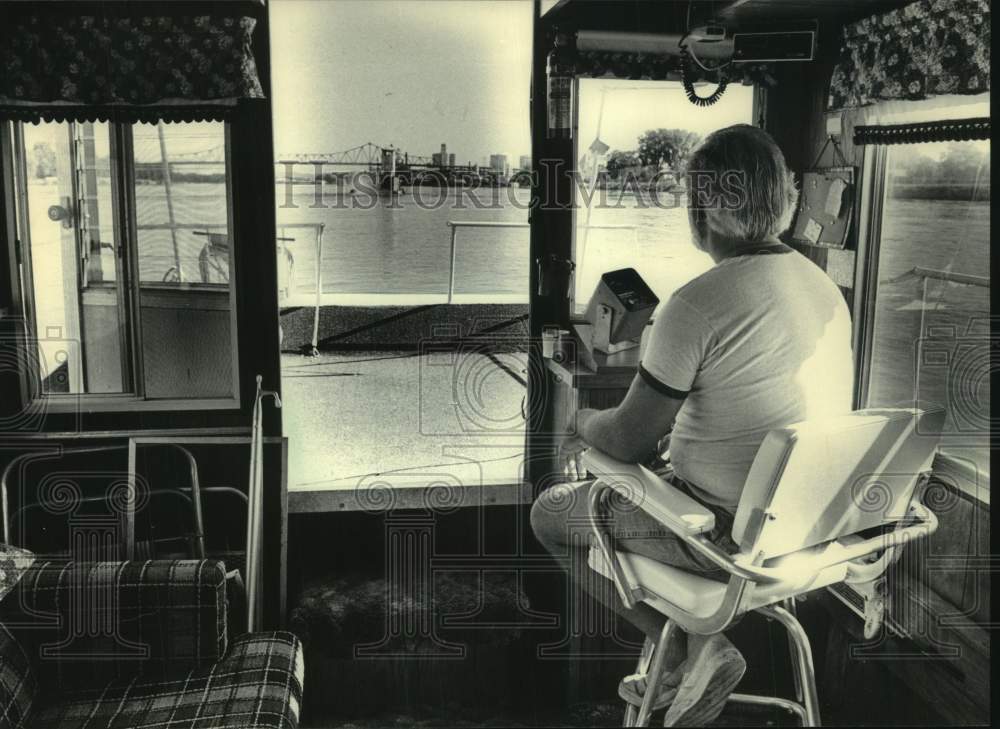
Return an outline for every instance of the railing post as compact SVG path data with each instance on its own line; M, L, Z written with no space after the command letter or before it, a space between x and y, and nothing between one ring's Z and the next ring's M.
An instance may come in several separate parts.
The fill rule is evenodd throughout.
M317 234L317 251L316 274L316 300L314 314L313 330L311 343L313 356L318 354L318 343L319 325L322 291L322 278L321 269L323 246L323 240L324 224L320 224Z
M456 242L458 226L451 222L447 223L451 229L450 254L450 261L449 284L447 303L451 304L453 299L455 274L456 254Z
M163 121L157 122L157 128L161 158L161 168L163 176L164 189L175 264L178 274L178 281L183 282L184 278L180 260L179 245L177 238L177 228L172 199L172 183L170 166L164 134Z

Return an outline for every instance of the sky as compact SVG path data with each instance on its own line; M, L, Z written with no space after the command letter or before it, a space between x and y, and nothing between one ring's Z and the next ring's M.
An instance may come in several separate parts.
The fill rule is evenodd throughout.
M508 154L511 162L530 152L529 107L532 3L527 0L272 0L270 11L276 151L279 155L308 152L337 152L369 142L396 147L414 155L429 156L445 142L460 164L496 153Z
M529 108L532 3L528 0L271 0L271 20L276 153L280 159L285 154L342 151L370 141L381 146L394 146L415 155L429 156L445 142L459 163L482 163L491 153L507 154L512 165L530 151ZM602 95L605 103L601 137L614 149L635 149L637 136L651 127L680 127L703 133L731 123L751 121L751 89L732 85L720 102L708 109L691 106L676 83L598 79L581 82L580 141L587 145L596 131Z
M716 129L738 123L752 123L753 88L735 84L729 86L720 100L710 107L697 107L689 102L678 82L635 81L624 79L581 79L579 105L579 150L585 150L599 133L600 139L613 150L636 150L639 135L650 129L661 128L680 128L696 132L703 137ZM715 88L712 84L696 90L705 97Z

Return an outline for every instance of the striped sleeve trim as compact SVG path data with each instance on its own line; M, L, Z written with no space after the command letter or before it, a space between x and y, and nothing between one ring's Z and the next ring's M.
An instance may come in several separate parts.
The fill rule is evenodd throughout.
M658 379L640 364L637 372L648 385L658 392L674 399L682 400L686 398L690 391L678 390L667 385Z

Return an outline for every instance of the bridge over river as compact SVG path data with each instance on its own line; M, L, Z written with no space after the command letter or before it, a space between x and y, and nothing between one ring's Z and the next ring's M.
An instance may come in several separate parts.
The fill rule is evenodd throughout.
M512 170L510 177L489 166L449 164L445 154L436 159L428 156L411 155L401 149L367 142L361 145L337 152L279 154L277 161L279 179L313 181L317 179L346 181L355 179L358 174L364 174L375 180L381 189L397 189L401 185L426 184L506 184L522 170Z

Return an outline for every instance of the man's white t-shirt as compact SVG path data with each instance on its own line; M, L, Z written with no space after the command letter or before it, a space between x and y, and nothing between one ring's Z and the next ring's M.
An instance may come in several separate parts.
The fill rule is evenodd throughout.
M734 511L759 444L769 430L799 421L851 411L853 380L850 315L841 292L820 268L799 253L783 246L768 251L727 258L674 292L655 317L640 366L640 374L651 386L673 397L684 397L670 439L670 457L676 474L691 484L705 500Z

